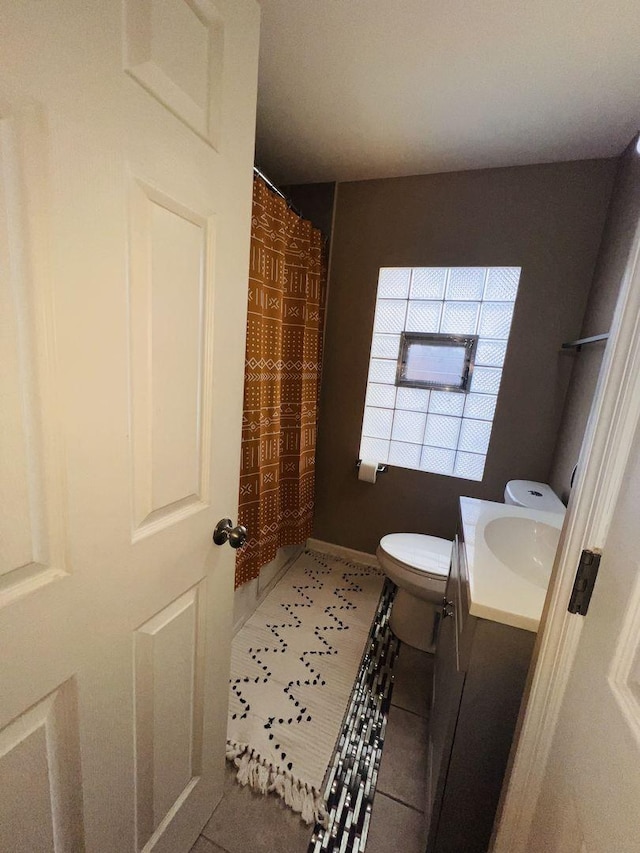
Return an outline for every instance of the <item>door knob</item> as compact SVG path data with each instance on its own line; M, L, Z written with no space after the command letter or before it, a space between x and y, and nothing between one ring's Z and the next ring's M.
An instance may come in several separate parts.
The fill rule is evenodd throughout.
M227 540L232 548L237 549L243 546L246 542L248 538L248 532L246 527L242 525L233 526L231 519L225 518L219 521L215 528L213 535L213 540L216 545L223 545Z

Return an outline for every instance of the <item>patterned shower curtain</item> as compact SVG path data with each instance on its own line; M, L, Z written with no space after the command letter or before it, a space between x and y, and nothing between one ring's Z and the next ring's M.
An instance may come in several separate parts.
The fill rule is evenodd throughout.
M254 180L241 467L240 477L239 522L249 529L249 542L237 555L235 583L236 587L258 576L260 569L274 558L279 547L303 542L311 533L314 504L315 455L326 273L326 262L321 232L289 209L285 201L270 190L259 177Z

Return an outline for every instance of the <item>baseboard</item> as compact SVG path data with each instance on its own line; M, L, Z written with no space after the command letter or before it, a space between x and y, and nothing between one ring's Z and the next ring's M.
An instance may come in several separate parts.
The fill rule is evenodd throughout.
M295 548L275 574L266 585L265 587L261 588L259 582L258 607L279 581L291 565L300 555L304 549L303 545Z
M379 567L379 563L375 555L370 554L335 544L312 538L306 540L309 549L332 555L341 557L347 560L377 567Z
M248 583L252 584L255 583L256 594L250 606L244 610L233 626L233 636L239 631L278 582L302 551L304 546L301 545L292 552L287 558L283 560L282 564L274 575L264 587L260 588L258 577ZM275 560L278 560L281 555L277 554Z
M234 637L254 612L255 608L246 611L234 622L232 631Z

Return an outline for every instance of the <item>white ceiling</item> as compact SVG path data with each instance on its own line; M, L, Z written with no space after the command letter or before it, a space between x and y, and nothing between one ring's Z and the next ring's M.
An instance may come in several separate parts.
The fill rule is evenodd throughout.
M256 161L278 183L350 180L618 155L640 127L640 0L326 0L260 0L262 11Z

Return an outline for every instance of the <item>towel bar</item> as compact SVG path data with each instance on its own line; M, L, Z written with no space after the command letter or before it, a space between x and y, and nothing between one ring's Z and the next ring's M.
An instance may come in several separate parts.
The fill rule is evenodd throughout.
M578 352L580 352L583 345L607 340L610 334L606 333L584 338L569 342L562 343L562 349L574 349Z

